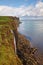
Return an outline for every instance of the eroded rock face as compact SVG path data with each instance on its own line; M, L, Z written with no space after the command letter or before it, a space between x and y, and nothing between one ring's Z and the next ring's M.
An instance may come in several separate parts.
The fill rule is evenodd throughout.
M17 52L18 56L21 60L23 63L23 65L39 65L38 60L37 62L34 52L38 49L34 48L31 48L30 41L26 40L25 36L24 36L20 34L18 34L18 39Z

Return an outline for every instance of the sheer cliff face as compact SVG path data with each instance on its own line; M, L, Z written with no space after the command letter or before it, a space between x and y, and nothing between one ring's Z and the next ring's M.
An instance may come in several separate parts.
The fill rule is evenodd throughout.
M18 57L15 53L15 49L14 40L14 35L15 34L11 33L11 26L10 25L1 23L0 26L0 65L22 65L22 63Z

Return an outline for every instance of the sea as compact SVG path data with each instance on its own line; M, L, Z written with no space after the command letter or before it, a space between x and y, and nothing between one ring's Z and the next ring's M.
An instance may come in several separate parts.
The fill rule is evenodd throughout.
M25 20L20 20L21 24L19 24L18 31L18 32L22 34L29 40L30 40L32 46L38 49L39 52L43 54L43 20L27 20L23 19Z

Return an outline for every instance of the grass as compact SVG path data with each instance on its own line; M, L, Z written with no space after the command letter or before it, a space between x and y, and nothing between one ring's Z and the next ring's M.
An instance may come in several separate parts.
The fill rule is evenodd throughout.
M0 24L7 23L13 21L13 19L11 17L7 16L0 16Z
M5 21L6 22L10 20L10 18L6 16L0 16L0 22Z
M18 63L19 60L19 63L20 63L20 61L17 56L17 58L12 47L7 47L5 45L3 45L0 47L0 65L18 65L17 63ZM17 60L18 59L18 60ZM20 65L20 64L19 65Z

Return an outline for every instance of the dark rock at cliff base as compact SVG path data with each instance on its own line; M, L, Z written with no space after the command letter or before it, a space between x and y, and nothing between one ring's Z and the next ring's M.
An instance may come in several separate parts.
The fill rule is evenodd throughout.
M38 48L31 48L30 41L25 38L26 37L20 34L18 34L18 39L17 50L17 54L19 58L20 58L23 63L23 65L39 65L39 64L34 54L37 49Z

